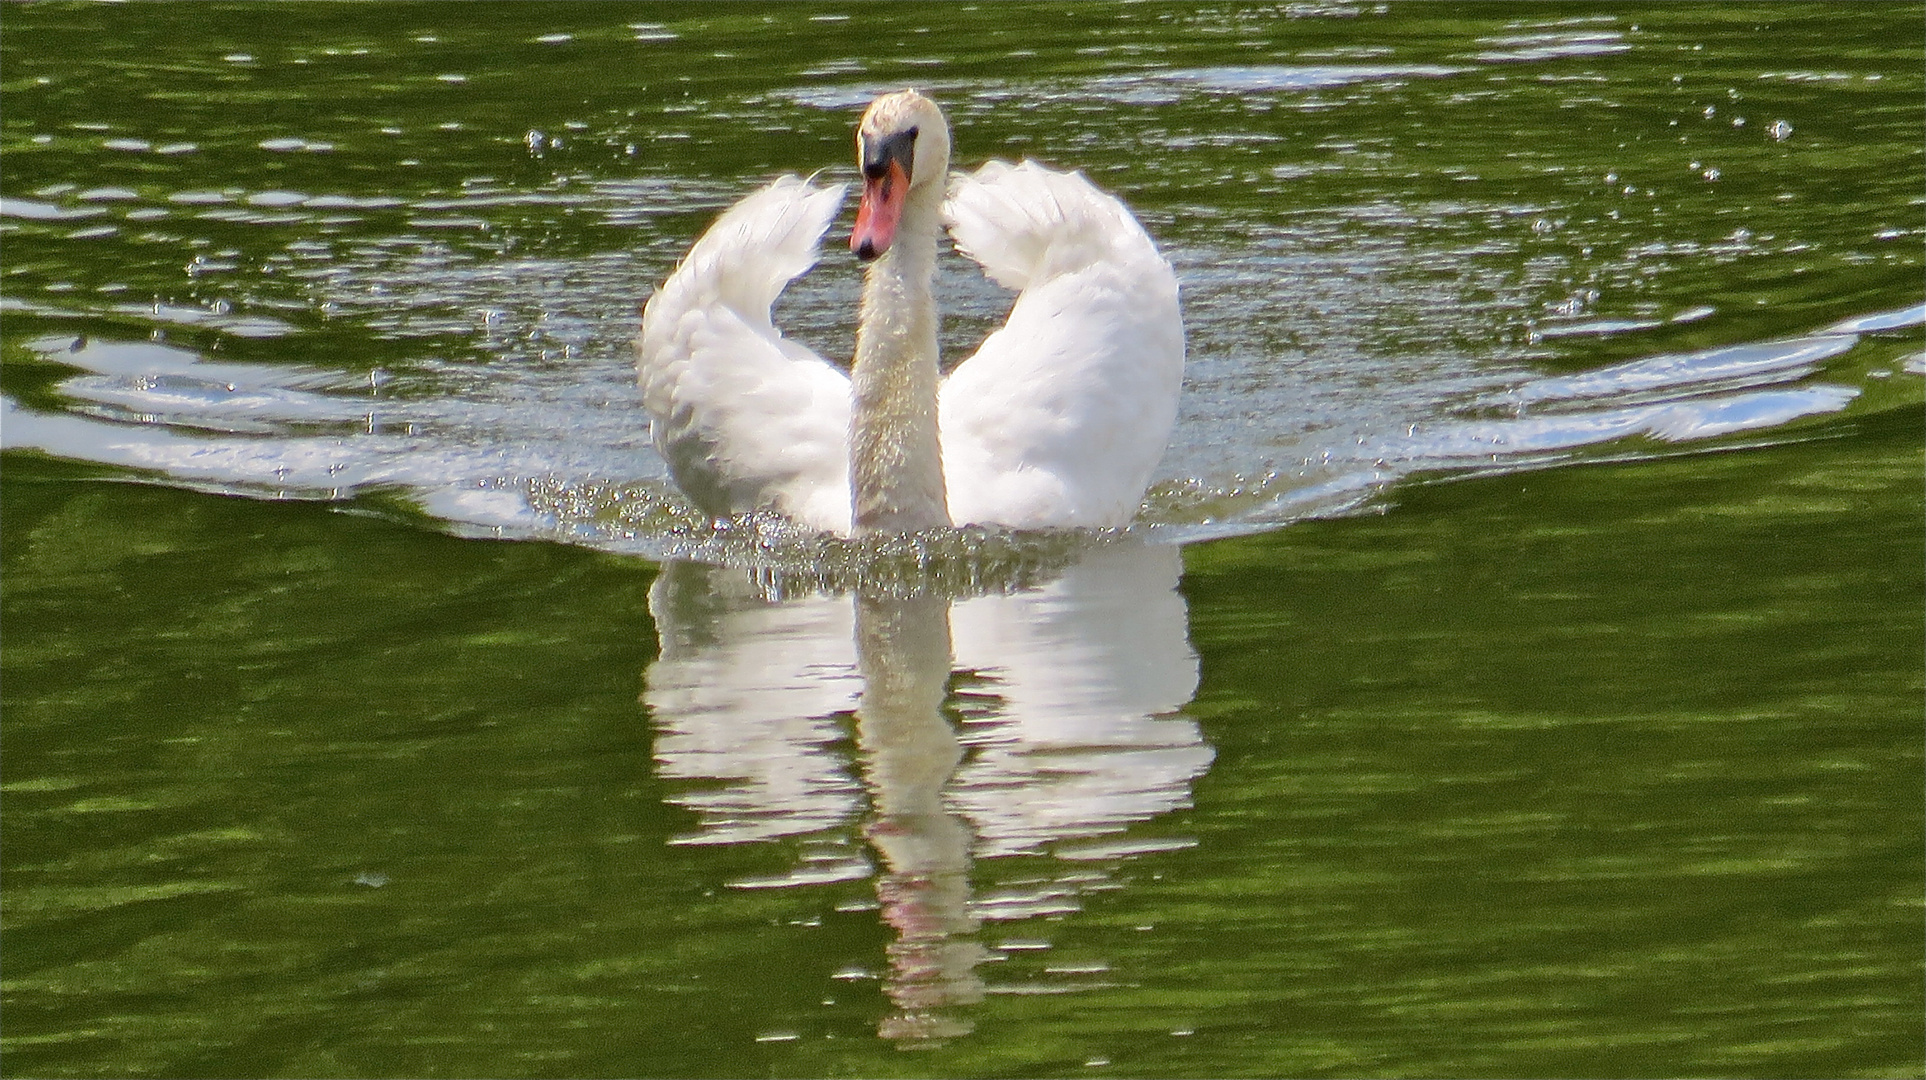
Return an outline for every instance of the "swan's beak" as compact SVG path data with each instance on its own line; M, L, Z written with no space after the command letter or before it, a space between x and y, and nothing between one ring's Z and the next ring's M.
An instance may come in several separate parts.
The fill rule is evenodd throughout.
M889 249L899 223L910 181L899 165L891 161L883 177L876 179L866 179L864 189L851 239L851 250L865 261L879 257Z
M859 136L862 166L865 179L864 189L850 243L852 251L865 261L879 257L889 249L901 218L910 185L916 129L912 128L879 140Z

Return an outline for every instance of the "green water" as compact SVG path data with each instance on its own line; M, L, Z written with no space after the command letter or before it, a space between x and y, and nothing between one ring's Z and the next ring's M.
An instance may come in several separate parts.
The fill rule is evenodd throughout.
M1405 5L659 8L497 5L26 7L0 9L0 334L8 410L0 416L0 1070L9 1075L1918 1076L1926 1066L1922 706L1926 701L1926 410L1922 410L1922 11L1917 5L1456 8ZM625 356L635 305L718 208L777 170L849 169L848 127L872 88L929 85L953 115L962 159L1028 154L1086 170L1137 208L1183 280L1190 349L1185 411L1142 530L1097 547L1057 538L798 571L819 550L779 553L780 575L657 561L666 552L744 559L682 508L647 447ZM854 270L827 258L778 314L827 354L846 353ZM950 265L945 346L964 350L1008 301Z

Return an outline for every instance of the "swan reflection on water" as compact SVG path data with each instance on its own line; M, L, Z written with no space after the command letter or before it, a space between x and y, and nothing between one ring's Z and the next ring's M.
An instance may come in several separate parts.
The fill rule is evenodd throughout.
M1091 888L1111 887L1104 869L1133 854L1190 845L1188 840L1121 837L1132 825L1189 804L1191 786L1214 757L1195 721L1176 712L1193 697L1198 678L1175 546L1120 542L1095 546L1048 584L1007 595L825 595L770 600L769 582L747 572L691 563L668 563L650 593L662 651L646 673L644 699L656 725L655 754L663 777L692 784L672 800L695 813L698 824L678 844L730 844L796 837L809 841L789 874L730 882L738 888L773 888L873 878L881 917L894 932L883 987L897 1010L879 1024L879 1034L909 1045L967 1033L971 1023L945 1011L993 993L978 965L1003 955L977 937L986 924L1069 913ZM987 891L972 880L977 861L1007 856L1048 858L1041 880L1027 861L1024 881Z

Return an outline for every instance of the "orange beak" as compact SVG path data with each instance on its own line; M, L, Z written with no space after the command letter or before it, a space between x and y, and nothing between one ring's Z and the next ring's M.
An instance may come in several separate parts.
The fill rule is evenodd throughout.
M866 178L863 192L850 242L851 250L860 258L866 261L880 257L889 249L900 221L911 180L899 162L891 160L880 177Z

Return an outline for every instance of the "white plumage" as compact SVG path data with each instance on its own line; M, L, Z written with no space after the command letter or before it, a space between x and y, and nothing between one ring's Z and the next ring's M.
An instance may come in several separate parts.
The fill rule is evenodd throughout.
M769 312L781 289L815 263L820 239L843 200L843 187L816 188L793 176L780 179L729 209L699 241L645 307L638 352L643 401L652 419L652 440L679 485L701 509L720 516L773 508L819 531L849 532L848 445L850 398L848 377L806 347L782 338Z
M1022 290L1005 324L949 376L939 391L939 427L952 521L1028 528L1118 526L1133 517L1167 442L1176 414L1185 351L1175 276L1138 223L1117 199L1099 192L1079 174L1056 173L1030 162L1013 167L994 161L954 185L946 210L953 239L1000 284Z
M1120 526L1134 515L1174 425L1185 350L1175 275L1127 208L1077 174L1056 172L1027 161L1014 167L997 161L953 179L941 211L957 246L998 283L1021 291L1006 323L943 382L935 404L949 522L1032 528ZM646 305L638 348L640 378L656 444L679 485L701 509L719 516L773 509L815 530L852 533L850 437L853 402L849 376L808 349L781 336L769 308L786 283L813 266L822 237L844 198L842 186L818 187L792 176L777 180L726 211ZM930 315L865 307L865 319L887 324ZM932 355L908 357L905 363L935 365ZM923 272L904 254L905 274Z

